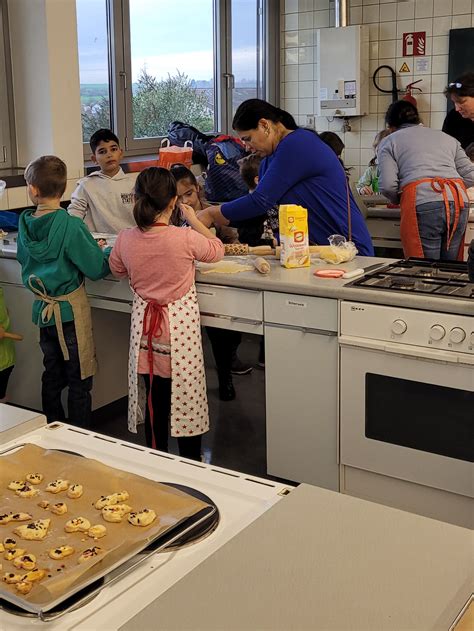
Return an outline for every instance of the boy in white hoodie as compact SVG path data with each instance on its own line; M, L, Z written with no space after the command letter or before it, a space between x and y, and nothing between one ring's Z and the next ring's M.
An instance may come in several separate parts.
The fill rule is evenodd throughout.
M99 165L100 169L81 179L71 197L71 202L68 208L68 213L83 220L91 232L116 234L123 229L136 226L133 216L133 197L134 179L130 174L125 174L120 166L120 161L123 155L117 136L109 129L100 129L91 136L90 143L92 152L91 160Z

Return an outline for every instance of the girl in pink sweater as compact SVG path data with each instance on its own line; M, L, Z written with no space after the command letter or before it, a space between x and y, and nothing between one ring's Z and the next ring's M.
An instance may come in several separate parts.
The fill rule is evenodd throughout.
M190 227L177 227L169 224L177 202L176 181L167 169L152 167L141 172L136 181L134 215L137 226L120 232L110 257L110 267L114 275L129 278L134 297L132 312L129 361L129 400L128 423L130 431L137 432L137 417L145 415L145 431L147 445L164 451L168 451L168 426L171 415L171 435L177 437L180 455L199 460L201 451L201 435L209 429L209 421L198 303L194 282L195 270L193 261L216 262L224 257L224 245L197 218L193 208L184 204L179 205L182 215ZM149 402L145 406L145 394Z

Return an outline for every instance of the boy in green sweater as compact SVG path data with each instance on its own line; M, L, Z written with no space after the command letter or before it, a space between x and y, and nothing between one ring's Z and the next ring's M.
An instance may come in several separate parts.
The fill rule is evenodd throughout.
M91 419L91 397L92 379L96 369L95 351L92 334L91 313L84 285L85 276L95 281L110 274L108 262L110 248L102 251L82 221L69 215L59 204L66 187L67 172L65 163L55 156L43 156L30 163L25 172L29 196L36 208L24 210L20 218L17 257L22 267L22 278L24 285L36 294L33 306L33 322L40 327L40 346L43 353L42 400L43 410L49 422L65 419L61 398L62 390L68 386L68 419L71 424L87 428Z

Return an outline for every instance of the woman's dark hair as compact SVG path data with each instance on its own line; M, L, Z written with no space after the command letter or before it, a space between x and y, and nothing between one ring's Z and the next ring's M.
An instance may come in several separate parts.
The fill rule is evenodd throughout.
M133 210L133 214L138 227L143 231L151 227L156 220L157 216L167 208L171 201L177 194L177 188L175 179L171 173L166 168L150 167L141 172L138 176L135 185L135 202Z
M187 167L183 164L179 163L175 163L177 164L172 165L170 171L177 183L183 180L189 180L192 185L198 186L196 178L193 172Z
M248 99L239 105L233 119L232 128L237 131L246 131L252 129L256 129L259 121L263 118L271 121L274 123L281 123L287 130L294 130L298 128L295 120L291 114L261 99Z
M417 109L410 101L400 100L393 103L389 106L385 115L385 122L388 127L397 129L406 124L420 124L421 120Z
M474 72L467 72L452 82L450 82L444 92L445 94L450 96L453 95L459 97L474 97Z
M320 139L332 149L340 159L340 157L345 146L343 142L339 136L334 132L326 131L319 134Z

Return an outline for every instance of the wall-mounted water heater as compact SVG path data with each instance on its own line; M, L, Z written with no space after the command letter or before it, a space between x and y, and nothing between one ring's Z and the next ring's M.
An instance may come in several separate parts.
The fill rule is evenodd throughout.
M317 75L319 95L317 115L321 116L334 117L341 117L360 116L368 114L369 108L369 27L365 24L335 28L317 29Z

